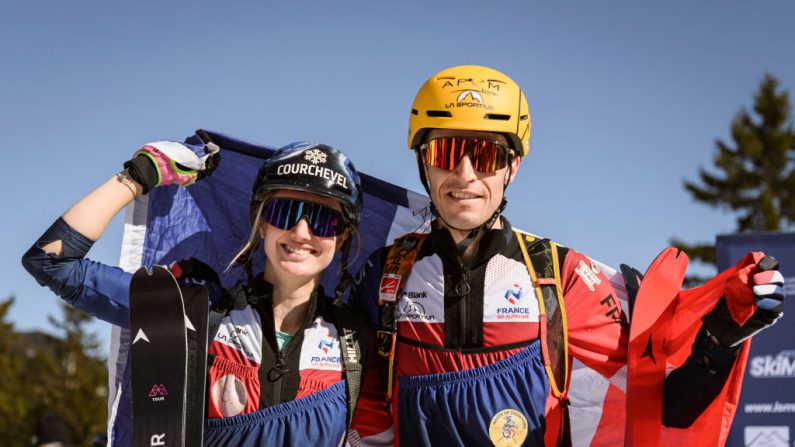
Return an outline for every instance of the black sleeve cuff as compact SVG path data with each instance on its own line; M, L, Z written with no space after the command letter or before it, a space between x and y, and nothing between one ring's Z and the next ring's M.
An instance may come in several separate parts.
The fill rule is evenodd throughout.
M45 244L58 240L62 240L63 252L62 257L69 258L83 258L94 244L94 242L74 229L60 216L45 232L36 242L35 246L40 249Z
M22 265L37 281L40 285L50 287L58 294L63 284L59 283L55 277L57 270L56 264L64 264L77 259L82 259L92 246L94 242L69 226L63 219L59 217L27 251L22 258ZM62 242L63 255L58 255L45 253L42 249L44 245L58 240Z
M158 172L152 161L146 155L139 155L124 163L124 168L128 170L129 176L135 181L141 185L143 189L143 194L147 194L150 190L156 186L158 182Z

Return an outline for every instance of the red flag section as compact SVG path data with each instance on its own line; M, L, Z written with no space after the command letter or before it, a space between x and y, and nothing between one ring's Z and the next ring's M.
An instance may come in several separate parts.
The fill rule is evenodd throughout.
M692 345L700 326L701 317L710 312L724 294L733 319L741 326L756 310L750 286L752 274L756 272L756 265L764 256L763 252L750 253L735 266L724 271L704 285L696 288L680 291L687 264L687 256L673 248L668 248L657 257L644 276L632 316L628 357L627 422L626 446L721 446L725 444L736 409L750 344L750 340L744 343L724 388L703 414L687 430L662 427L662 398L666 366L676 368L682 365L690 354Z

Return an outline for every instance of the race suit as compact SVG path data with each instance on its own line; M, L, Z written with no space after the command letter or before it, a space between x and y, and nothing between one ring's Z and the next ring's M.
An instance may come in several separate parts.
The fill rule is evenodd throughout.
M419 250L397 303L397 341L394 364L394 389L390 405L381 405L382 418L392 417L397 440L403 445L561 445L567 443L569 433L554 432L560 425L562 408L556 407L545 370L540 336L539 305L533 293L534 285L510 224L503 218L503 228L486 232L478 244L471 260L466 264L458 260L456 246L449 232L433 225L430 234ZM619 304L618 295L596 263L574 250L558 247L559 272L566 317L570 360L593 370L610 381L597 431L586 441L592 445L621 445L624 428L623 402L625 389L628 326L625 311ZM385 247L371 255L359 276L352 295L376 328L381 324L378 301L383 267L391 247ZM682 393L704 376L695 370L693 379L680 380L676 385ZM459 287L463 279L470 287Z
M225 294L234 304L223 317L208 352L207 420L205 434L205 446L306 445L339 445L346 433L347 415L346 391L338 331L329 301L318 289L312 294L310 308L301 328L281 350L277 347L273 318L271 285L260 279L251 287L237 286ZM129 287L132 275L117 268L83 258L94 243L73 229L62 219L58 219L22 257L23 265L42 286L47 286L69 304L95 317L122 327L129 327ZM130 402L120 406L118 422L111 432L111 445L131 445ZM39 247L60 239L63 245L63 255L47 254ZM129 358L121 397L130 398Z

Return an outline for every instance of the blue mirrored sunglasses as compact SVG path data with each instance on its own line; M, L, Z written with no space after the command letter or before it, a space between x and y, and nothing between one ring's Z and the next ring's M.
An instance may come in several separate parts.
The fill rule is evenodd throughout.
M306 218L310 230L316 237L332 237L340 234L346 229L342 214L335 209L324 205L299 199L278 197L267 200L263 210L263 219L269 224L286 231L291 230L302 218Z

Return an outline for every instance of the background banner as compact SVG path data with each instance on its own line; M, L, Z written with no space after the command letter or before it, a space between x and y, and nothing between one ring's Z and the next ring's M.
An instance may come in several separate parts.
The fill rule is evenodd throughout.
M777 258L781 265L781 271L785 279L785 315L771 328L756 335L753 339L739 404L727 444L732 447L787 447L795 445L795 319L789 313L795 312L795 233L756 233L718 236L716 250L719 271L732 266L749 251L762 251Z

